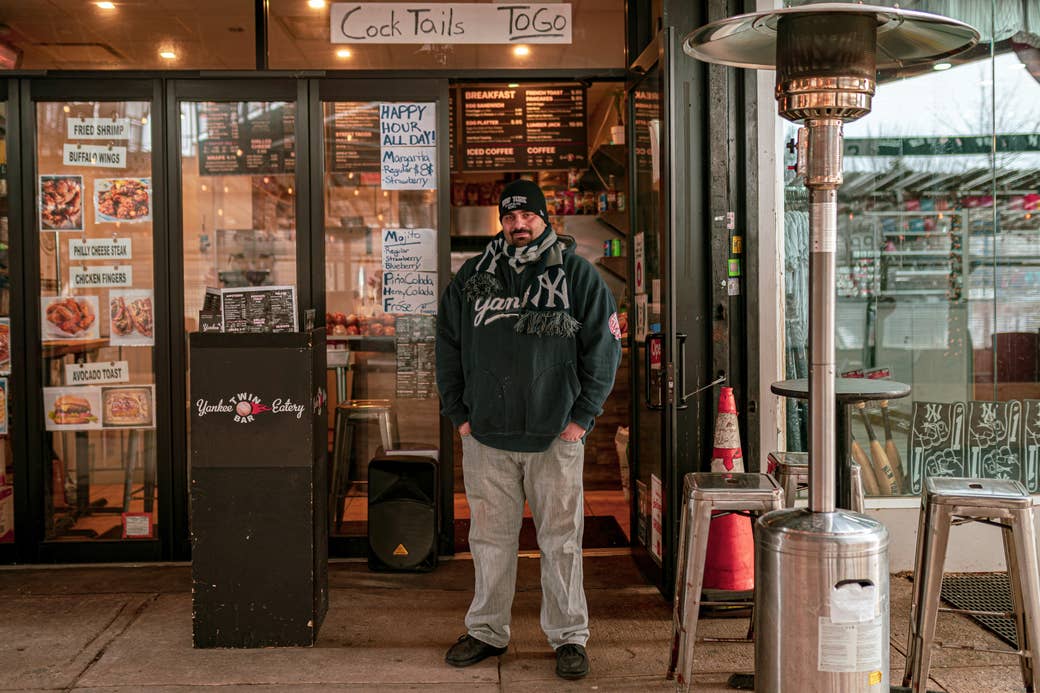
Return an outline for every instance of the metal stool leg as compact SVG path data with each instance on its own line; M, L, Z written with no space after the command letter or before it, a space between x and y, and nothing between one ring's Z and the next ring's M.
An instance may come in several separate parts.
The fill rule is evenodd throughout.
M680 634L682 627L682 603L685 597L685 585L688 566L686 560L678 560L676 567L676 573L673 592L673 619L672 640L668 667L666 675L667 680L673 678L678 662ZM676 556L686 558L688 546L690 540L689 535L693 511L692 503L688 503L680 519L680 531Z
M952 517L948 507L937 504L927 504L928 524L923 555L923 564L918 572L918 576L921 581L920 601L918 606L915 662L911 682L912 692L919 693L926 690L927 682L930 669L931 653L937 622L944 563Z
M798 487L798 475L790 473L786 468L781 474L778 480L783 490L784 496L784 507L789 508L793 508L796 502Z
M678 650L678 667L677 690L688 691L691 683L696 636L703 585L704 566L706 559L708 538L712 516L712 503L691 503L690 516L690 536L685 561L694 568L686 572L683 597Z
M909 687L912 676L917 649L917 624L921 595L925 545L928 534L928 514L923 495L919 515L918 529L915 552L914 569L914 581L911 599L906 656L902 683L902 687Z
M1014 574L1010 575L1016 594L1016 622L1019 638L1019 649L1024 653L1021 659L1023 678L1027 691L1040 691L1040 670L1035 661L1038 645L1040 641L1040 566L1037 549L1033 509L1013 510L1013 533L1008 560L1009 571L1014 569Z

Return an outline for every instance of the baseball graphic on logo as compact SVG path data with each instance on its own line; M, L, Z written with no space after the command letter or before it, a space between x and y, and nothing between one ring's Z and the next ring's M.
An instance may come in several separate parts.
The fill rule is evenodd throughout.
M250 402L246 401L239 401L236 405L235 410L237 415L242 416L249 416L252 412L252 406Z

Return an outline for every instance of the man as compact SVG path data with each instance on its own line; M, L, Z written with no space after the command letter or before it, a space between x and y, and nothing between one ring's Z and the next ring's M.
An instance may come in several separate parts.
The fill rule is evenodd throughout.
M556 674L569 680L584 677L590 670L585 646L589 635L582 562L584 439L611 390L621 353L620 332L614 299L593 265L575 254L573 239L560 240L549 224L544 195L534 182L519 179L505 186L498 205L502 229L480 256L467 260L443 296L438 319L437 378L444 413L457 428L462 440L464 481L471 515L469 539L475 567L475 594L465 620L467 631L446 653L446 663L462 668L505 652L510 638L510 612L514 594L519 533L525 500L531 507L540 549L542 593L541 626L556 654Z

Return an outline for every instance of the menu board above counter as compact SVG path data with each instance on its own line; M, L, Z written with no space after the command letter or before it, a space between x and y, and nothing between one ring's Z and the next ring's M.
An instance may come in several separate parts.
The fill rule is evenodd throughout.
M365 172L380 173L380 117L378 104L358 102L334 102L327 107L333 112L325 117L330 130L328 139L330 150L327 161L332 172ZM327 122L331 116L331 123Z
M256 103L222 102L205 102L198 107L199 161L200 175L246 175L292 173L295 167L295 104L287 103L265 110L248 110Z
M583 85L555 85L506 88L461 88L461 168L467 171L553 170L587 167L586 92Z

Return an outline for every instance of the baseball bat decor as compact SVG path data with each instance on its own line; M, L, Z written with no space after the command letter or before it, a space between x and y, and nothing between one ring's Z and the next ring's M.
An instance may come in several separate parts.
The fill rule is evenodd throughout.
M885 450L895 475L896 481L898 485L900 493L905 492L906 488L906 481L900 455L892 435L892 430L889 415L888 400L881 400L880 404L885 432Z
M861 470L861 477L863 484L865 493L869 495L880 495L880 487L872 464L863 449L850 432L851 452L853 459L859 466Z
M874 463L874 470L879 486L886 495L899 494L899 489L895 477L895 473L881 444L878 440L874 432L865 408L865 402L860 402L855 405L859 410L868 435L872 459Z

